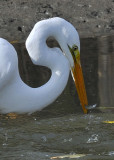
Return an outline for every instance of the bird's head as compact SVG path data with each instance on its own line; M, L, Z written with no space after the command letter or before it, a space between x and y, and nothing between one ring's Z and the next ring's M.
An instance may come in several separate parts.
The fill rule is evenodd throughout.
M86 91L84 81L82 70L80 59L80 42L78 33L74 27L69 22L65 21L64 20L64 24L62 28L62 35L60 40L60 37L58 41L60 42L61 46L62 49L65 55L69 61L71 69L72 76L76 86L78 95L80 100L80 102L82 106L84 113L87 113L87 110L85 106L88 106L88 103Z

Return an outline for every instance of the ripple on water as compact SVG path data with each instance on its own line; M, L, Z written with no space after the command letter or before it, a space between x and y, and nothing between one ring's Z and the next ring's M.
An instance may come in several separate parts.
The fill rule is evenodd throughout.
M110 156L114 156L114 151L111 151L107 154Z
M95 143L99 141L98 136L98 134L95 134L91 135L91 136L87 141L87 143Z

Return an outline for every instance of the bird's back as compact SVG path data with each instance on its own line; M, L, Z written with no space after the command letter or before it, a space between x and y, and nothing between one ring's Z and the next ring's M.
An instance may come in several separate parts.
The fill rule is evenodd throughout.
M17 54L14 48L9 42L2 38L0 38L0 90L4 88L9 82L17 72L18 67L18 63Z

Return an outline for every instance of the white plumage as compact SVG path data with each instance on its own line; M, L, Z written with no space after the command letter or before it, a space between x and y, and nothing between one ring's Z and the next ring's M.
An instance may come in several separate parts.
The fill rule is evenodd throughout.
M32 88L28 86L21 80L18 69L18 63L17 54L13 46L7 41L1 38L0 39L0 112L3 113L15 112L18 113L31 113L42 109L51 103L61 94L65 87L67 83L69 75L70 67L73 67L74 62L71 54L67 45L72 46L75 44L80 48L80 43L78 34L74 27L68 22L61 18L56 18L45 20L41 21L36 24L28 37L26 41L26 47L33 63L37 65L41 65L49 67L51 69L52 73L51 77L47 83L40 87L36 88ZM55 38L58 42L62 49L62 51L58 48L49 48L46 43L46 41L50 36Z

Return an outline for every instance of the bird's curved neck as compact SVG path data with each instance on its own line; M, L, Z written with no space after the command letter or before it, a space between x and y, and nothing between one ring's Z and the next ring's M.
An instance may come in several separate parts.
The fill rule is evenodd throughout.
M35 25L28 38L27 39L26 43L26 47L33 63L37 65L42 65L46 66L50 68L52 67L51 64L52 61L50 61L50 63L48 63L50 58L51 59L55 58L55 54L53 54L54 51L57 52L53 49L48 47L46 43L46 40L50 37L56 38L54 39L57 40L61 47L61 43L62 45L61 49L62 47L63 49L64 42L63 37L65 37L61 34L63 34L62 30L63 24L58 21L60 20L56 20L56 24L54 20L49 20L45 21L41 21L39 24L39 22Z

